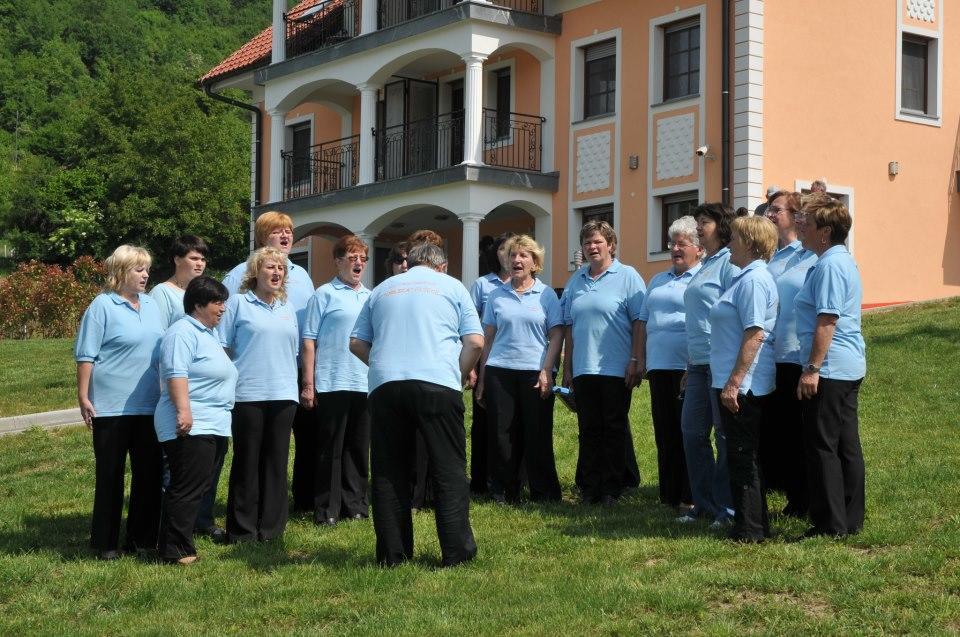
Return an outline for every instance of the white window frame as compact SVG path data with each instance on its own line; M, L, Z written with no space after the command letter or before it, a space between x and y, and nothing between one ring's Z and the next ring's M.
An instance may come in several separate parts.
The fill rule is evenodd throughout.
M902 20L904 0L897 0L897 20L895 74L895 120L937 127L942 127L943 58L943 0L937 1L937 29L926 29L904 24ZM902 46L905 35L918 37L927 40L927 76L926 80L928 112L924 113L903 108L901 91L902 71Z
M622 75L622 47L621 30L617 28L602 33L598 33L571 42L572 75L570 101L571 122L575 125L581 124L591 126L616 120L622 111L622 96L623 92ZM615 108L614 112L592 117L584 120L585 62L584 50L589 46L608 40L615 40L615 81L616 85Z
M649 36L650 46L649 56L650 62L649 98L651 105L656 106L664 104L663 89L664 84L665 30L671 26L696 20L700 28L700 65L699 84L697 92L681 97L671 99L668 103L672 105L678 105L688 101L698 101L703 93L703 86L706 79L705 74L706 62L706 5L701 5L655 18L650 21L650 32Z

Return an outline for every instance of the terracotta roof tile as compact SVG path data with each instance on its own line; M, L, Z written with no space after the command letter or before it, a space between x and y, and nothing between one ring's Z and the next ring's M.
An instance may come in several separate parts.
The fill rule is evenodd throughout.
M269 61L272 51L272 25L266 28L239 49L233 53L200 78L200 83L202 84L253 68L266 65ZM291 17L296 17L301 13L314 6L321 3L316 0L302 0L286 13ZM332 0L331 7L339 4L341 0Z

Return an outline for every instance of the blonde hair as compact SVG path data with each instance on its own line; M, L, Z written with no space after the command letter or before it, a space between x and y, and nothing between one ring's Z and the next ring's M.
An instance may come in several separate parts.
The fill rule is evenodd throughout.
M813 223L816 228L829 227L831 231L830 241L832 246L842 244L847 240L852 223L852 219L847 208L842 202L827 195L818 194L818 196L812 198L805 203L803 211L806 215L806 224Z
M533 258L534 264L533 273L536 274L543 270L545 251L534 239L527 235L517 235L508 239L505 243L506 251L508 255L522 250L530 253Z
M274 211L270 211L262 214L256 220L254 229L255 243L256 247L260 248L266 245L267 240L272 232L278 229L288 228L293 229L293 223L291 217L283 213Z
M287 267L287 258L281 250L271 247L262 247L252 253L246 263L246 270L239 288L240 293L256 290L257 278L259 271L267 261L275 261L283 266L284 270L280 287L275 296L284 303L287 299L286 284L289 273Z
M111 292L119 293L129 272L136 267L140 266L151 267L152 258L149 252L142 247L125 244L117 247L114 251L104 262L106 273L104 289Z
M778 239L776 228L770 221L761 216L749 216L735 218L731 224L732 232L738 235L748 248L753 257L769 261L775 251Z

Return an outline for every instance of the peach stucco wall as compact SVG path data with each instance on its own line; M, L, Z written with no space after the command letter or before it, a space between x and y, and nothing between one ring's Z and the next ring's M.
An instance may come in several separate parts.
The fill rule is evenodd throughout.
M703 142L718 150L721 144L720 110L721 20L719 0L603 0L563 14L563 32L556 40L556 126L555 163L560 173L559 189L553 199L553 282L561 286L569 277L568 232L578 232L579 228L568 228L568 211L580 205L571 199L571 180L575 178L571 167L571 154L576 152L571 131L570 93L572 82L571 42L593 35L620 28L621 66L619 129L620 148L615 167L615 182L619 180L616 205L620 230L619 258L639 270L646 281L669 266L666 261L647 261L647 191L650 97L648 87L650 20L685 9L706 5L706 17L702 27L706 37L706 68L701 70L701 88L705 96L705 138ZM721 183L720 161L705 163L704 184L706 200L720 199ZM635 170L629 168L629 155L639 155L639 167Z
M796 179L814 179L824 175L829 183L854 188L854 255L863 276L865 304L926 299L960 294L960 210L955 173L958 168L958 121L960 117L960 76L950 71L960 64L957 34L960 27L960 5L945 2L944 20L942 128L895 120L897 11L895 2L870 0L807 0L803 2L765 2L764 182L792 188ZM895 177L887 176L890 161L899 161L900 173ZM823 25L843 25L842 31L826 31Z

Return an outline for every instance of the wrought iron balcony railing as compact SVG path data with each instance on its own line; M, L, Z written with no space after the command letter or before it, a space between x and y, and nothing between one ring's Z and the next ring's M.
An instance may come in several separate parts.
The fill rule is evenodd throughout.
M485 109L483 113L484 147L484 163L488 165L540 172L542 164L542 130L546 119L541 116Z
M315 51L350 39L360 34L361 0L324 0L292 16L284 15L286 30L286 57L294 57Z
M432 13L446 9L458 4L461 0L379 0L378 13L378 29L384 29ZM544 0L491 0L495 6L521 12L542 15Z
M350 137L326 142L310 147L308 151L302 154L291 151L282 153L284 182L284 200L325 193L353 186L357 183L359 162L359 134Z

